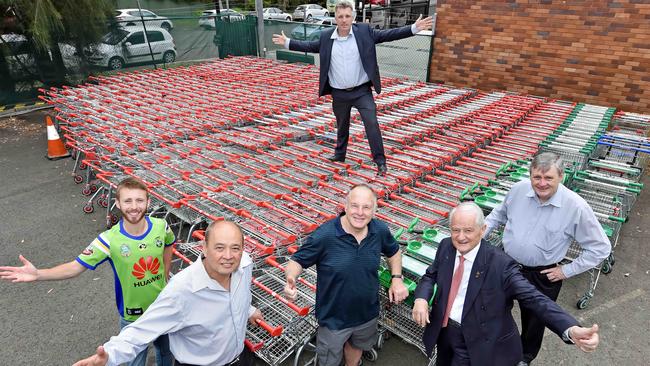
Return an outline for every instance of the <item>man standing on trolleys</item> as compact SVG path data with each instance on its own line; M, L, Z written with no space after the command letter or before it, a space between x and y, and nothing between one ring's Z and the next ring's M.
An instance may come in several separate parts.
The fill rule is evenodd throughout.
M112 337L109 342L98 348L95 355L78 362L73 366L114 366L131 359L144 348L149 341L163 334L169 334L170 348L176 360L175 366L207 365L212 366L243 366L251 364L252 356L244 347L247 321L253 324L263 321L262 313L251 305L252 297L250 289L253 266L250 256L244 252L244 237L241 228L232 221L216 221L209 225L205 233L205 242L201 257L171 279L169 284L142 317L122 330L119 335Z
M319 325L316 350L319 366L339 366L343 357L347 366L357 366L364 350L370 350L377 340L377 323L379 312L379 285L378 270L381 254L385 255L392 274L392 281L389 291L389 300L398 304L408 296L408 291L403 283L400 248L391 234L386 224L374 218L377 207L377 197L371 187L361 183L350 190L345 200L345 211L338 217L323 224L310 235L288 263L286 270L285 296L294 300L297 295L296 280L304 268L317 265L316 315Z
M611 253L611 245L603 229L590 206L582 197L561 184L564 172L562 159L556 154L548 152L536 156L530 164L530 180L524 180L513 185L502 203L491 212L486 219L487 229L485 235L501 225L505 224L502 242L505 252L520 264L522 275L541 292L556 302L564 279L577 275L597 266ZM545 326L539 318L526 309L521 309L523 357L522 365L528 365L537 356L542 343ZM570 263L559 266L574 239L582 250L581 254Z
M149 195L146 184L130 176L119 183L116 190L116 205L122 214L122 219L110 229L102 233L85 248L75 260L47 269L39 269L21 255L19 258L24 265L20 267L0 267L0 279L16 282L27 282L69 279L78 276L87 269L93 270L99 265L107 261L111 264L115 275L115 295L120 320L120 329L138 319L154 301L166 285L169 273L172 251L172 245L175 241L175 236L164 220L145 216L149 202ZM167 335L163 335L153 340L158 366L171 366L173 361ZM146 364L147 353L146 346L129 365L134 366L142 366Z

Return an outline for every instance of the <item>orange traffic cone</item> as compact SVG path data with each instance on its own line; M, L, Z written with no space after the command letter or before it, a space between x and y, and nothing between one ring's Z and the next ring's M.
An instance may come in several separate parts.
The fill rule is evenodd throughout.
M70 153L66 150L62 141L54 125L52 117L49 115L45 116L46 123L48 142L48 146L47 159L53 160L70 157Z

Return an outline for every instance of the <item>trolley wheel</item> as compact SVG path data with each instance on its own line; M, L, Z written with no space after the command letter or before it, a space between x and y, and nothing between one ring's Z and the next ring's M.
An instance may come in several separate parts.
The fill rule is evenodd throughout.
M615 263L616 262L615 257L613 252L611 252L607 260L608 263L609 261L610 266L613 266Z
M382 332L380 332L378 336L376 344L376 348L377 350L381 350L383 346L385 341L384 337L384 333Z
M93 212L94 210L94 208L92 204L85 204L83 208L83 212L89 214Z
M363 353L363 358L369 361L374 362L378 359L378 352L374 348L366 352L365 350Z
M92 193L94 193L98 190L98 186L95 184L90 184L90 189Z
M85 170L87 168L87 164L82 162L82 163L79 164L78 169L83 170Z
M586 308L588 305L590 299L586 296L583 296L583 297L579 299L576 305L578 309L582 310Z
M612 266L609 260L605 260L602 265L601 270L602 273L605 274L610 274L612 271Z
M88 196L92 194L92 192L89 186L83 188L81 193L83 194L81 195Z
M101 207L106 208L108 207L108 200L105 198L99 198L97 202Z
M73 179L76 184L79 184L83 182L83 177L80 175L74 175Z
M119 222L119 217L117 215L111 214L110 217L110 221L111 227Z

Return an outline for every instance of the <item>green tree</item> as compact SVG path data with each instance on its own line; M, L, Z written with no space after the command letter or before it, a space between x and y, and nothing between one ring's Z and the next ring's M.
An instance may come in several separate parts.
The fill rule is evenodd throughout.
M66 43L74 46L80 56L84 47L96 41L108 30L108 22L115 8L113 0L0 0L0 9L10 9L16 20L12 29L3 30L25 35L32 47L33 54L40 81L47 85L60 85L66 83L66 70L61 50L60 43Z

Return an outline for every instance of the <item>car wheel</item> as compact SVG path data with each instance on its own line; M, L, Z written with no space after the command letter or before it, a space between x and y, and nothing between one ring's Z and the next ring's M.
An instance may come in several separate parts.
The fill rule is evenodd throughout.
M168 51L164 53L163 58L163 62L166 63L171 63L175 61L175 56L174 52L170 51Z
M306 21L311 21L312 20L312 16L310 13L308 16L307 14Z
M327 12L325 12L324 15L324 17L329 17L329 13Z
M108 65L109 69L114 70L118 70L123 68L124 66L124 61L119 57L114 57L109 60Z
M135 26L135 23L131 22L129 22L125 25L128 26Z
M165 29L168 33L171 29L171 25L169 23L165 22L161 24L161 28Z
M292 21L291 20L291 17L287 17L286 20L288 22Z

